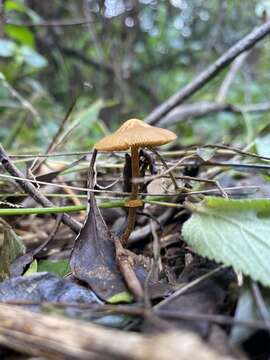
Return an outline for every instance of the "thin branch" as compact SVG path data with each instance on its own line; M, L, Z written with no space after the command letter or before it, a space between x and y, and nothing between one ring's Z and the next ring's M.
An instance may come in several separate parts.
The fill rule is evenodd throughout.
M233 105L228 103L208 102L197 102L197 103L182 105L176 107L166 115L160 119L157 123L160 126L178 124L184 122L188 119L196 119L213 114L221 112L226 112L231 113L237 115L241 115L244 113L253 113L270 112L270 102L261 103L245 105Z
M225 145L211 144L206 144L200 147L203 148L216 148L228 150L232 150L232 151L241 155L247 156L258 159L262 160L266 160L270 161L270 157L263 156L243 150L236 148L232 146Z
M255 282L253 281L251 285L251 287L254 299L259 311L261 317L264 322L268 328L269 331L270 329L270 316L269 311L265 302L262 295L259 285Z
M34 313L24 309L5 304L0 304L0 343L11 348L31 355L53 359L57 359L62 358L78 360L88 359L107 360L114 360L118 359L127 360L147 360L150 358L157 360L164 360L178 358L180 353L182 359L188 359L194 357L194 352L200 354L201 359L215 360L230 359L230 357L220 355L191 333L175 330L169 333L147 336L133 332L125 332L113 329L107 329L103 327L89 322L85 322L53 315L46 315Z
M171 296L162 301L154 307L155 311L157 310L161 310L163 306L167 305L191 289L195 286L208 279L217 273L226 268L226 265L222 265L210 271L185 285L178 290L174 292Z
M88 310L97 314L119 314L142 317L147 317L147 312L144 307L125 305L94 304L84 303L54 302L43 302L19 300L20 301L7 301L0 304L18 307L19 306L39 306L45 308L54 306L58 308L74 308L84 310ZM259 330L269 330L268 326L265 325L263 321L257 320L240 320L226 315L194 313L182 311L163 310L155 310L155 314L161 317L172 319L180 319L190 321L200 320L218 324L234 326L234 325L246 327Z
M10 20L5 21L6 24L18 27L64 27L77 26L86 25L92 22L91 19L85 18L78 18L76 19L70 19L64 20L60 19L54 20L45 20L37 22L20 22L8 21Z
M262 25L255 28L247 35L230 48L213 63L210 65L196 77L194 80L172 96L167 100L155 109L146 117L145 121L151 124L157 123L161 118L178 105L190 97L199 90L213 78L223 69L234 60L237 56L251 48L258 42L270 33L270 21L268 21Z
M81 51L58 44L59 49L66 55L77 59L84 63L86 65L91 66L97 69L98 70L103 71L109 74L110 75L114 75L114 70L112 66L111 65L100 60L96 60L89 57L82 52Z
M58 141L64 129L66 124L69 119L72 112L77 102L78 97L76 97L71 104L66 114L59 125L57 131L50 142L45 151L45 155L49 155L52 151L54 151L58 144L59 144ZM32 172L37 171L40 167L45 161L46 157L45 157L39 161L37 156L36 158L31 166Z
M89 189L81 187L63 185L56 183L51 183L43 181L27 179L27 178L19 176L8 175L4 174L0 174L0 177L21 181L43 185L49 185L61 188L65 188L67 187L74 190L82 191L87 193L88 191L100 193L108 193L119 196L130 196L131 193L127 192L113 191L109 190L93 189ZM216 188L211 190L193 191L189 191L186 193L180 194L182 193L162 193L158 194L154 193L140 193L137 195L144 196L157 196L161 197L180 196L184 197L188 195L199 194L216 193ZM224 188L225 191L229 190L229 191L233 190L246 189L259 189L264 187L262 186L241 186L239 187L232 187ZM1 159L1 154L0 157Z
M3 74L1 74L0 77L0 81L2 84L10 93L21 105L25 110L29 111L37 122L38 124L42 126L42 120L40 115L38 112L29 101L22 96L15 88L11 86L7 80L5 78ZM43 130L45 129L43 126ZM47 132L46 130L46 134L47 136Z
M238 72L248 56L250 52L249 51L242 53L240 56L235 59L231 65L230 69L228 72L221 85L219 91L217 95L216 100L218 103L224 103L227 97L230 88L234 81L236 77L237 72Z
M1 144L0 145L0 161L2 165L8 173L15 177L16 177L16 181L22 189L32 197L36 202L40 204L44 207L54 207L54 204L49 200L41 193L37 190L35 186L30 182L23 180L24 176L16 167L11 161L8 156ZM73 219L67 214L63 214L62 218L62 222L66 225L70 227L75 233L79 232L81 228L81 224Z

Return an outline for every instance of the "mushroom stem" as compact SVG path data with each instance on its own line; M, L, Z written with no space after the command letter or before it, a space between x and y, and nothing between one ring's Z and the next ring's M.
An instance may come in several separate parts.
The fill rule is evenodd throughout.
M135 224L136 216L136 212L137 208L131 207L129 207L128 212L128 221L127 226L123 234L120 239L123 246L125 247L127 243L129 237L134 228ZM139 169L139 148L136 146L131 146L131 157L132 175L132 179L139 177L140 174ZM131 200L136 200L138 197L139 184L134 182L132 182Z
M140 176L139 167L139 148L134 146L132 146L131 149L131 154L132 172L132 179L136 178ZM138 198L139 183L132 182L132 188L131 199L134 200Z

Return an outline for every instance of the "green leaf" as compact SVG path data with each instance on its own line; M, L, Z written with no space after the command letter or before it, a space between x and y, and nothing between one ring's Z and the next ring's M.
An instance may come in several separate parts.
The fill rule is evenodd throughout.
M16 50L16 45L13 41L5 39L0 39L0 57L10 57L14 55Z
M40 68L46 66L47 64L47 60L41 55L34 50L27 46L23 46L20 50L20 54L23 58L26 63L31 66L36 68Z
M9 267L12 262L17 258L17 256L21 255L25 253L25 248L20 238L16 234L13 230L4 220L0 219L0 236L1 234L0 243L0 280L5 280L9 275Z
M270 286L270 211L270 200L263 199L231 200L214 197L209 197L197 205L186 202L185 204L193 213L190 219L183 224L182 234L185 241L200 255L235 268L266 286Z
M92 104L86 108L87 109L82 110L76 114L75 120L73 123L73 125L79 126L82 132L84 133L86 129L88 130L94 122L98 120L98 116L100 111L104 105L104 102L101 100L97 100Z
M28 28L24 27L20 27L13 25L5 25L4 29L6 34L11 38L19 42L20 44L25 45L32 47L34 47L35 43L34 37L33 34Z
M23 3L17 1L11 0L6 0L4 3L5 11L16 11L25 13L27 9Z
M30 264L30 265L28 269L25 273L26 274L23 274L27 276L37 272L38 270L38 263L36 259Z
M133 300L133 298L130 293L129 293L125 291L117 294L108 299L107 302L111 304L124 303L131 303Z
M37 13L30 8L25 6L26 5L22 2L17 0L16 1L12 0L6 0L4 4L5 10L5 12L14 11L20 12L28 15L28 16L34 24L35 23L39 23L42 19Z
M63 277L72 271L70 269L68 260L58 260L54 261L50 260L40 260L38 263L38 272L50 272L60 276L61 277Z
M98 119L99 114L100 110L104 107L104 101L100 99L91 104L83 110L80 111L74 114L73 120L70 123L65 133L70 135L73 134L76 138L76 142L80 141L81 147L83 147L86 143L90 141L90 142L95 141L94 136L94 126ZM88 147L90 147L94 144L87 144Z

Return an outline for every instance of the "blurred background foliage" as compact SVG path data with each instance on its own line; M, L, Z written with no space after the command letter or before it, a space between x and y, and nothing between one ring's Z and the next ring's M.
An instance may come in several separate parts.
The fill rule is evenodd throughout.
M56 132L62 120L77 97L77 102L66 125L67 139L61 146L61 150L87 150L105 133L113 129L121 122L131 117L143 118L155 107L191 80L202 70L254 27L261 24L270 11L270 2L265 0L113 0L48 0L2 0L1 16L0 39L0 141L13 152L44 151ZM222 111L199 119L191 119L174 126L181 136L179 142L181 146L197 143L224 142L242 145L254 140L259 132L270 122L269 113L245 114L238 115ZM269 101L269 59L270 43L268 38L257 44L238 73L226 99L231 105L242 105ZM228 71L227 67L223 72L195 95L189 102L214 101L223 79ZM265 149L270 143L269 139L264 134L261 146Z

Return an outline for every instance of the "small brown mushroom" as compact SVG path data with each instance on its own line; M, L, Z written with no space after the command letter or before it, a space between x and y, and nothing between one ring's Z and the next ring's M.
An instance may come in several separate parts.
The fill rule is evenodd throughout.
M136 178L139 177L139 149L145 147L153 147L165 144L175 140L177 136L171 131L149 125L138 119L130 119L125 122L116 132L102 139L94 146L96 150L105 151L118 151L131 149L132 174L132 178ZM136 216L136 209L140 203L136 202L137 206L133 206L134 202L131 202L132 206L129 207L127 228L121 238L122 245L126 244L130 234L134 228ZM138 194L139 184L133 182L131 196L130 200L137 200Z

